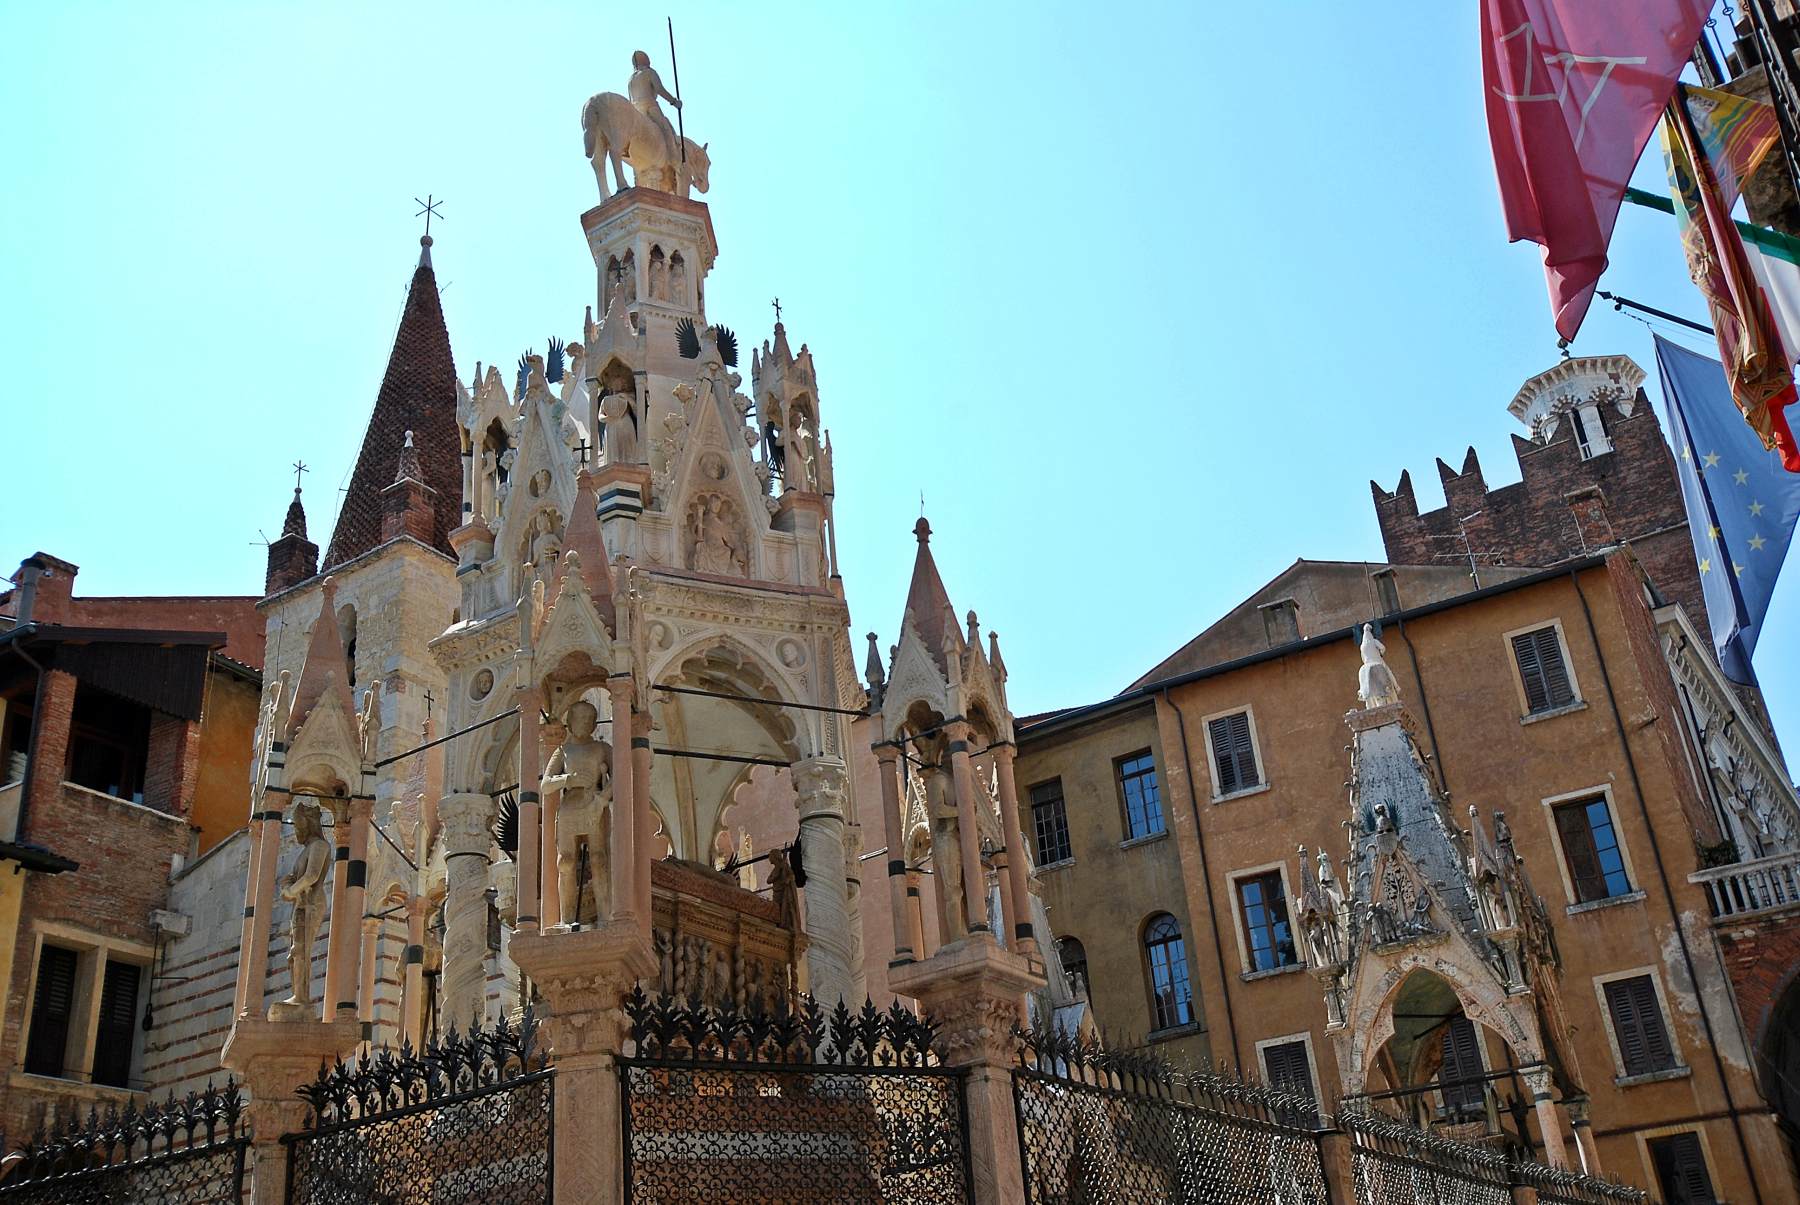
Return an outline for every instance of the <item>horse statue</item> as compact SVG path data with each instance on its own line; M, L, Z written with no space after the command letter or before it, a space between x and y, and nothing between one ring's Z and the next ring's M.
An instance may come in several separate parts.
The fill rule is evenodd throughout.
M604 165L610 159L619 191L632 186L625 181L621 160L632 165L635 186L671 193L686 198L690 188L704 194L709 189L707 145L684 137L685 158L671 146L657 125L625 97L616 93L604 92L593 95L583 108L581 120L585 153L593 165L602 201L611 196Z

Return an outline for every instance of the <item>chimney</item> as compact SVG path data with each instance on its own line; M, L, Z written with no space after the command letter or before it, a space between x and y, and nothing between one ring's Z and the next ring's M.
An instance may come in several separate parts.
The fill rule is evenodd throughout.
M72 600L73 581L79 567L40 551L23 561L14 579L18 584L15 624L19 626L34 622L45 623L61 623L67 620L67 606Z
M1298 616L1298 605L1295 599L1287 598L1264 604L1258 606L1263 616L1269 647L1273 648L1298 641L1301 637Z

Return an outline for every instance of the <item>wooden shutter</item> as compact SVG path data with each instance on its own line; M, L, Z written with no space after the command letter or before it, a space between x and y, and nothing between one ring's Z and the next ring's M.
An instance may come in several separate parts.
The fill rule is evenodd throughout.
M1547 627L1513 637L1513 646L1526 696L1528 712L1535 713L1568 705L1575 700L1556 628Z
M1218 778L1216 788L1219 795L1227 795L1259 785L1258 773L1248 711L1216 718L1209 722L1209 736L1213 749Z
M1667 1205L1713 1205L1717 1200L1706 1169L1702 1147L1697 1132L1689 1131L1651 1140L1650 1147L1659 1182Z
M1442 1064L1438 1080L1451 1085L1443 1089L1444 1104L1453 1109L1478 1109L1483 1101L1483 1087L1478 1081L1484 1073L1478 1047L1478 1035L1473 1023L1466 1016L1452 1019L1445 1028L1442 1039Z
M1296 1041L1263 1047L1263 1058L1268 1082L1272 1087L1302 1096L1316 1104L1311 1080L1309 1063L1305 1043Z
M74 996L78 958L72 950L46 945L41 948L25 1066L27 1073L49 1076L62 1076Z
M101 998L99 1022L96 1037L93 1077L94 1082L117 1087L127 1087L129 1082L141 971L139 967L128 963L109 961L106 966Z
M1604 873L1600 865L1587 814L1588 801L1558 806L1554 811L1555 818L1577 903L1606 898L1609 894Z
M1673 1053L1651 979L1647 975L1606 982L1605 993L1626 1075L1635 1075L1667 1069L1674 1065Z

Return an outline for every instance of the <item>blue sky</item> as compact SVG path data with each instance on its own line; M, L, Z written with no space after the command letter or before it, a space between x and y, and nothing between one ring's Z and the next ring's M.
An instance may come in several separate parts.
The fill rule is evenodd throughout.
M1413 5L1379 20L1367 6L1292 2L1267 11L1250 29L1203 5L674 5L688 133L710 143L719 262L708 284L709 314L751 341L767 337L777 293L792 337L813 347L837 459L839 544L856 630L895 638L923 490L952 599L1001 633L1019 713L1089 701L1117 690L1295 558L1381 558L1368 485L1411 469L1425 508L1441 503L1432 460L1477 447L1490 486L1516 480L1506 401L1557 356L1536 247L1505 244L1481 108L1475 3ZM615 5L37 4L0 0L0 105L8 115L0 199L0 358L14 375L0 563L41 548L80 563L84 593L253 593L302 457L313 538L324 544L381 374L418 246L414 195L446 197L434 255L460 375L578 331L596 282L577 219L596 199L577 119L590 92L623 89L634 47L668 64L662 14ZM1626 209L1603 287L1701 318L1668 216ZM1783 583L1757 659L1779 729L1800 741L1800 584ZM1573 350L1654 361L1644 327L1598 306ZM1653 150L1637 182L1663 188Z

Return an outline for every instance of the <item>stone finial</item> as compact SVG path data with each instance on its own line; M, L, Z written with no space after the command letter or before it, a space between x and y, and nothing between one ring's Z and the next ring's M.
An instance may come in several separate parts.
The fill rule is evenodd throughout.
M402 447L397 462L395 481L409 480L424 481L424 476L417 450L414 444L413 430L408 429L405 433Z
M918 542L922 545L927 545L932 532L929 522L925 517L921 516L913 529Z
M307 536L305 512L302 503L302 488L297 485L294 491L294 496L287 510L281 536L286 537L293 536L304 540Z
M865 670L865 677L869 685L871 694L879 696L885 685L885 674L879 648L878 635L871 631L867 636L869 647Z
M988 657L990 664L994 671L1003 681L1006 677L1006 667L1002 656L997 632L990 630L988 636L989 646Z
M978 652L980 643L979 623L977 614L972 608L966 615L967 633L967 643Z

